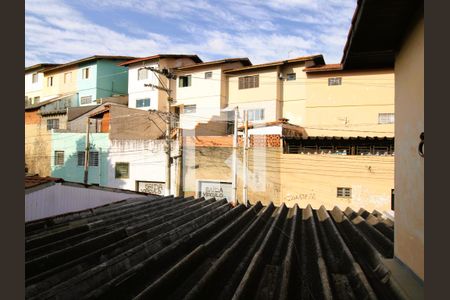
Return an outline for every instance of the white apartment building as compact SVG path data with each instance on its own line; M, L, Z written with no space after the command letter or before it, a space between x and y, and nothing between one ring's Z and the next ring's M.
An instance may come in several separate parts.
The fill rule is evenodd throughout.
M46 69L58 66L58 64L42 63L25 68L25 101L26 105L30 105L35 104L42 101L48 100L48 98L43 97L42 92L44 85L44 73L43 73Z

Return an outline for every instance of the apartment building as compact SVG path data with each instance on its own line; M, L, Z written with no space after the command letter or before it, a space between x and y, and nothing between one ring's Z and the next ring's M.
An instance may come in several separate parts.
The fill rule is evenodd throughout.
M39 103L41 101L47 100L43 97L44 79L44 70L58 66L60 64L42 63L31 66L25 68L25 106L27 106Z
M168 98L167 89L171 89L171 96L174 100L176 97L175 79L171 79L150 70L152 68L158 71L167 70L203 62L197 55L165 54L159 54L152 56L130 60L120 63L119 66L128 68L128 85L129 107L145 110L153 110L168 111ZM159 88L164 86L166 90Z
M101 98L110 97L116 95L126 95L128 91L128 73L126 68L116 65L123 61L132 59L135 57L121 56L108 56L96 55L56 66L45 70L44 73L44 79L43 95L46 99L50 99L63 96L75 95L76 99L76 106L92 105L97 104L96 100Z
M222 111L228 105L228 92L227 79L224 72L226 71L251 65L249 58L229 58L224 59L180 67L175 70L177 75L176 96L173 106L180 112L180 127L184 129L191 130L195 129L198 124L206 123L212 120L220 121L221 120L226 121L228 114ZM226 132L226 126L223 128L213 128L217 131L215 133L211 127L209 129L211 135L218 135ZM195 133L200 135L200 132Z

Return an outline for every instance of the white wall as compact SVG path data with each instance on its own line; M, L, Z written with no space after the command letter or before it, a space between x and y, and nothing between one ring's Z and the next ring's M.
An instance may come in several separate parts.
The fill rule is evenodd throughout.
M160 85L155 75L152 71L148 70L148 79L138 80L138 69L145 67L152 67L158 69L159 67L157 63L153 62L144 62L138 64L129 66L128 81L128 86L129 102L128 106L131 108L136 108L136 100L139 99L150 98L150 107L137 108L145 110L152 109L158 109L158 89L150 87L145 87L144 84L150 83L156 85Z
M130 198L145 197L145 195L134 194L100 190L89 188L70 186L64 185L60 183L55 183L57 184L45 188L30 192L25 195L25 221L31 221L66 213L79 211Z
M111 140L111 146L109 152L108 158L110 169L108 172L108 182L107 186L131 190L136 190L136 181L150 181L165 182L165 171L166 155L164 151L165 140ZM116 162L129 162L129 179L115 179L115 166ZM172 187L174 187L175 181L175 173L174 164L172 168ZM176 155L176 143L172 147L172 155Z
M33 72L25 74L25 92L26 96L28 93L35 93L41 91L43 87L44 76L42 72L39 72L38 75L38 81L35 83L32 82L32 75L35 73Z
M191 87L179 87L179 79L177 79L176 86L176 105L196 105L196 113L188 114L184 114L182 109L180 112L180 124L183 129L194 129L198 123L206 123L214 116L220 116L221 97L226 96L221 94L221 68L209 69L202 68L201 71L190 72L186 71L178 75L192 75ZM205 79L205 72L212 72L212 78L208 79Z

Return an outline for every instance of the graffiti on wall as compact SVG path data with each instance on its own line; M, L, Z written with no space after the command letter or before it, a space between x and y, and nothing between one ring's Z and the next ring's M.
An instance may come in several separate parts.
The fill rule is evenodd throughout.
M141 192L154 194L159 195L164 195L165 183L163 182L140 181L139 181L137 181L137 191Z
M316 200L316 195L313 191L312 193L291 193L287 194L284 198L284 202L288 203L297 202L306 202L314 200Z
M205 197L206 199L213 198L217 199L218 200L226 198L227 199L231 199L231 183L226 182L206 181L199 181L199 194L201 197Z

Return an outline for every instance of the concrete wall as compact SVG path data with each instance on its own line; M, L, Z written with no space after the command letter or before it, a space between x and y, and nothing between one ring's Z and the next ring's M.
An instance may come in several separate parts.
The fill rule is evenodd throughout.
M306 90L307 100L305 106L305 119L303 123L297 124L305 127L309 136L383 136L394 137L394 124L378 124L378 113L394 113L394 73L392 69L386 70L374 70L308 73L306 83ZM342 77L342 85L328 86L329 77Z
M320 155L283 154L281 147L260 147L254 146L249 151L249 170L248 174L249 190L249 199L251 203L262 201L265 205L271 201L278 206L283 202L290 207L297 203L300 207L305 207L309 204L318 209L322 204L328 209L332 209L336 205L343 209L350 207L357 211L362 207L370 211L374 209L381 211L390 211L391 198L391 191L394 187L394 157L383 157ZM184 170L184 190L186 195L198 195L198 182L207 180L225 182L231 182L232 146L200 147L202 146L185 145L183 161ZM238 153L238 199L242 201L243 174L242 163L242 147ZM337 187L352 187L352 198L337 198Z
M91 105L95 104L95 101L98 97L97 92L97 88L98 68L97 61L93 61L85 63L78 65L78 85L77 87L79 95L79 106ZM92 99L92 102L88 104L81 104L81 97L86 97L91 95ZM83 68L89 68L89 74L88 78L83 78Z
M25 74L25 96L26 96L33 99L33 101L35 97L40 97L40 101L43 101L43 93L42 93L44 81L44 74L41 72L37 72L38 76L38 81L35 83L32 82L32 77L35 72L32 72ZM35 102L30 102L33 103Z
M51 186L33 191L25 193L25 221L31 221L67 213L79 211L131 198L137 198L146 197L143 195L99 190L73 186L58 183Z
M97 95L96 99L101 98L109 97L115 94L128 94L128 68L116 65L120 62L119 61L113 60L98 60L97 63Z
M396 78L395 82L396 104L396 123L395 127L396 135L395 143L396 157L395 193L396 197L395 210L395 255L412 269L420 277L424 279L424 158L419 156L418 147L420 141L419 134L424 131L424 22L423 17L413 28L405 40L396 58L395 69Z
M37 110L25 112L25 162L31 174L38 174L41 176L49 176L51 172L50 166L51 152L51 132L47 132L46 125L42 127L42 120Z
M165 140L111 140L110 149L108 155L108 181L107 186L112 187L131 190L136 190L136 182L139 181L165 182L165 163L166 159L165 148ZM129 179L115 179L115 166L117 162L129 162ZM172 171L172 188L175 184L175 170L173 164ZM173 144L173 155L176 155L176 143Z
M84 166L78 166L77 161L77 151L85 151L85 133L53 133L51 137L51 147L52 159L54 156L54 151L64 151L64 165L55 167L53 158L50 163L51 169L51 176L61 178L68 181L82 183L84 178ZM103 186L107 186L108 180L108 172L110 168L108 164L109 141L108 134L102 133L92 133L90 136L91 151L99 151L99 166L89 166L88 183L91 184L99 184Z

